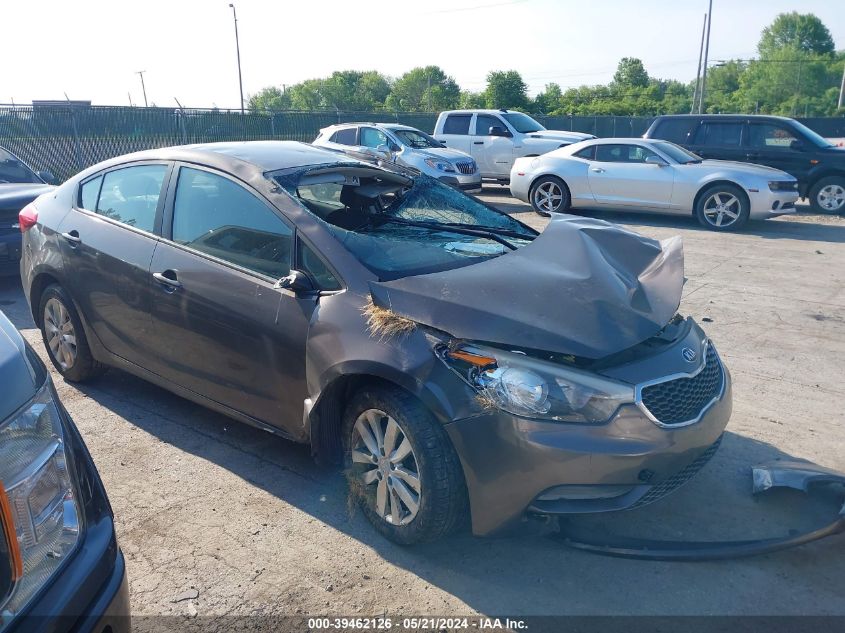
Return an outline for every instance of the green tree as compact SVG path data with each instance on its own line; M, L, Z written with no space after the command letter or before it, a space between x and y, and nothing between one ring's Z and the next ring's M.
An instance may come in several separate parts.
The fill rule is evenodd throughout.
M786 47L805 53L817 55L831 55L834 51L834 41L828 29L820 19L813 14L802 14L794 12L779 14L771 25L763 30L758 47L758 53L764 58Z
M291 109L291 102L290 95L276 87L267 87L254 94L249 97L247 106L250 111L257 112L271 112Z
M436 111L453 109L459 106L461 94L460 88L454 79L448 75L438 66L416 67L401 76L393 83L390 94L386 102L387 108L403 111Z
M334 71L331 76L322 81L320 89L322 105L333 109L353 111L371 110L382 106L390 91L390 85L387 79L375 71L363 72L362 71Z
M309 79L290 87L287 91L291 104L291 109L307 111L320 109L322 106L321 90L323 81L319 79Z
M512 70L508 71L491 71L487 77L487 87L485 91L485 97L486 107L491 108L519 109L524 110L528 107L527 85L523 80L519 72Z
M544 90L535 96L533 107L536 112L543 113L547 113L555 110L560 107L561 101L563 94L559 84L555 83L550 83L546 85Z
M643 88L649 86L649 77L641 60L637 58L625 57L620 60L613 78L613 84L623 88Z
M486 100L484 92L474 92L465 90L460 93L459 107L465 109L473 109L484 108L486 105Z

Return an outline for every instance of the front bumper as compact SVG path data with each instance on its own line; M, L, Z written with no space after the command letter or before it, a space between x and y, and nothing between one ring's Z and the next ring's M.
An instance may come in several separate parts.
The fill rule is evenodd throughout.
M730 375L726 370L724 387L719 398L714 401L695 424L674 428L659 427L635 405L623 405L611 421L602 425L579 425L521 418L499 411L457 421L445 427L461 459L470 500L473 532L479 535L494 533L517 521L528 511L552 515L620 510L655 501L689 479L714 454L731 414L732 402ZM578 486L580 490L596 489L596 498L537 500L543 493L562 486ZM623 491L621 495L601 498L602 492L612 488Z
M767 189L756 192L749 192L750 206L750 213L749 217L752 219L764 219L797 212L796 211L795 204L799 197L798 191L772 191Z
M480 191L482 187L482 182L480 172L477 172L472 175L464 175L460 174L456 175L441 176L437 177L439 181L461 190L464 191Z
M0 232L0 276L15 276L19 274L19 267L20 265L22 240L20 231L8 232Z

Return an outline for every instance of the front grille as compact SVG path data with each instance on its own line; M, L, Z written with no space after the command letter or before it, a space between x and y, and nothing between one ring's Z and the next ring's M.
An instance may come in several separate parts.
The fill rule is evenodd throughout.
M647 386L641 389L641 403L661 424L669 426L684 424L696 419L714 398L721 392L724 379L724 371L713 346L708 343L705 359L705 365L696 376L679 378Z
M470 175L474 174L476 170L476 166L475 162L471 161L467 161L463 162L457 162L456 165L457 168L460 173L466 175Z
M707 464L717 451L724 436L720 436L710 447L696 459L675 475L651 487L647 493L631 506L631 508L637 508L654 502L666 496L687 482L694 476Z

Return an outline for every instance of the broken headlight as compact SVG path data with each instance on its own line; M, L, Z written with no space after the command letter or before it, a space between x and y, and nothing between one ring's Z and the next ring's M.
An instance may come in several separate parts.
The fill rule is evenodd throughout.
M61 419L48 382L32 400L8 420L0 423L0 535L5 541L0 550L10 562L10 590L6 596L0 596L0 632L24 609L28 603L52 577L76 546L79 538L79 516L78 498L70 471Z
M511 352L485 347L460 345L442 349L439 355L443 361L477 392L480 404L487 407L495 407L519 416L565 422L599 424L608 421L623 404L634 402L634 386L604 378L595 374L534 358L519 352Z

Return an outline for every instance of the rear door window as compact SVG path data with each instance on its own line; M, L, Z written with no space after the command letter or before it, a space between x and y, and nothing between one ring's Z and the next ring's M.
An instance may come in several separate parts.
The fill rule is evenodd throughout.
M470 123L472 116L471 114L450 114L452 115L447 115L442 132L443 134L468 135L469 131Z
M701 125L696 133L694 141L694 145L701 146L724 147L740 147L742 140L742 135L743 123L739 121L723 122L705 121Z
M781 149L786 150L791 149L792 143L798 139L797 135L787 127L782 125L766 123L752 123L749 127L749 146L759 149L776 150Z
M150 232L154 231L157 207L168 166L163 164L141 165L113 170L104 175L101 189L96 207L96 213L130 226Z
M292 229L263 201L242 186L223 176L202 170L181 167L173 207L172 240L177 243L208 254L246 269L277 279L289 274L292 249Z
M329 141L339 144L348 145L356 145L357 129L354 127L339 130L334 133Z

